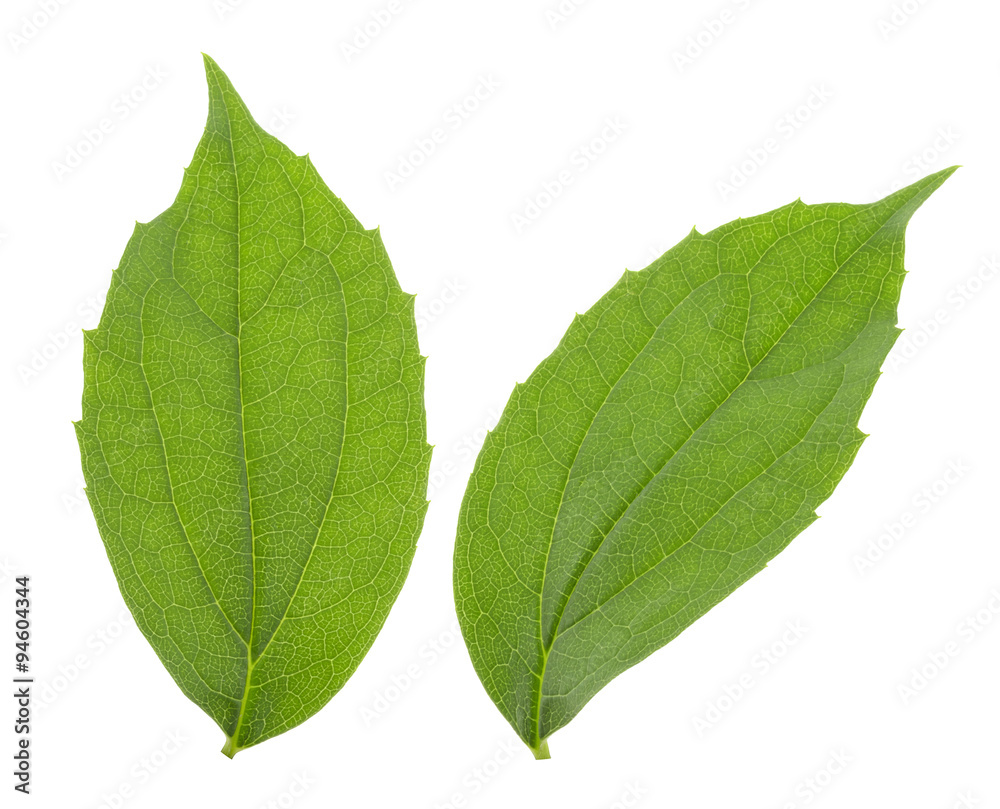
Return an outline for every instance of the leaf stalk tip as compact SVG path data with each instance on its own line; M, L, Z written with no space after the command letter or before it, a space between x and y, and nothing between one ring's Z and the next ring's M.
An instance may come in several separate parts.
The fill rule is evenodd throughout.
M237 745L235 738L227 735L226 742L221 751L225 755L230 759L233 759L238 752L243 749Z

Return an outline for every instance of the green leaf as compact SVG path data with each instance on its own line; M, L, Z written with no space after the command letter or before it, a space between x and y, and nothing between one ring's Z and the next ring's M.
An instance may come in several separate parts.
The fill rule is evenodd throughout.
M499 710L538 757L547 757L547 737L568 723L605 684L658 649L756 573L816 518L815 511L849 468L864 438L857 422L898 332L896 310L903 278L904 230L913 212L955 169L946 170L871 205L795 203L758 217L736 221L704 235L695 231L642 272L628 272L588 313L576 317L556 350L514 392L494 432L481 450L463 501L456 543L454 585L459 618L475 669Z
M299 157L259 127L221 69L205 57L210 102L207 126L173 205L148 224L138 224L112 280L100 326L85 335L83 418L77 425L88 495L120 589L138 624L181 690L214 719L227 735L227 756L281 733L313 715L342 687L371 646L404 582L425 514L429 459L423 402L424 361L418 351L412 296L401 291L377 231L366 231L322 180L307 157Z

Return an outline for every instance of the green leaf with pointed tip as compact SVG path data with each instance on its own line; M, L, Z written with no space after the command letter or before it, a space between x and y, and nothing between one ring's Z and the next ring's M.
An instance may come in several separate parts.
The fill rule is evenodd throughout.
M546 757L548 736L568 723L605 684L661 647L761 569L816 517L815 512L847 470L862 443L858 419L898 333L896 312L903 276L904 231L911 214L952 173L951 168L871 205L793 203L768 214L727 224L705 235L694 232L642 272L628 272L591 310L575 319L556 350L515 391L478 457L462 506L455 553L454 587L459 618L475 669L502 714L539 757Z
M282 733L317 712L345 683L372 644L404 582L425 514L429 458L423 401L424 362L418 351L412 296L401 291L377 231L366 231L310 164L259 127L220 68L206 56L210 103L207 127L173 205L150 223L138 225L114 274L100 326L85 335L83 418L77 425L88 494L114 572L137 623L183 692L209 714L226 733L228 755Z

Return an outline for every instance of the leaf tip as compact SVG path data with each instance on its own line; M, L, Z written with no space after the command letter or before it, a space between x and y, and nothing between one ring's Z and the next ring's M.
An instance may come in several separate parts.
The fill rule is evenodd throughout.
M211 56L204 52L201 52L206 73L210 76L216 72L221 73L221 69L216 61Z
M890 194L875 204L892 200L896 202L900 210L906 210L907 218L915 212L934 192L958 170L961 166L955 165L928 175L913 183Z
M920 182L927 185L931 191L935 190L951 177L961 166L957 164L929 175Z
M207 81L209 85L210 89L221 89L222 85L226 83L226 76L216 61L206 53L202 52L203 62Z

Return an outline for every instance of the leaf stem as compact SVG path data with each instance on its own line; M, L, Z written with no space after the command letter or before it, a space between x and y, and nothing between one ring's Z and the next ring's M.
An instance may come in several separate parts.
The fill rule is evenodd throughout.
M530 747L531 750L536 760L547 760L551 758L547 739L543 739L537 747Z
M231 737L227 735L225 744L221 752L229 758L232 759L242 748L238 746L235 735Z

